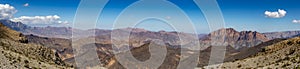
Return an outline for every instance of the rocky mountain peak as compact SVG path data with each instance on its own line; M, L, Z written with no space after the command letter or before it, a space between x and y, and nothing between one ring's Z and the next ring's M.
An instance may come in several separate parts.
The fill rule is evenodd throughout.
M235 48L240 49L238 48L249 47L254 46L258 44L269 40L265 35L255 31L243 31L239 32L232 28L223 28L225 29L221 29L213 32L208 35L204 41L212 43L210 44L213 45L217 45L215 44L225 46L229 45Z
M221 29L220 29L216 31L213 32L217 32L224 31L231 32L239 32L237 31L233 28L223 28Z

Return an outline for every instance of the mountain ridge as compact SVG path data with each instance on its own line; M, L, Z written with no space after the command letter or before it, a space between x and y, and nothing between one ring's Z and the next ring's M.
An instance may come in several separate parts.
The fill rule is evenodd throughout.
M0 43L0 61L2 61L0 64L1 67L0 68L8 69L15 68L23 68L21 69L28 68L52 68L56 69L61 68L71 68L61 60L57 53L57 52L54 51L43 46L29 43L28 42L27 38L22 34L11 29L5 26L1 23L0 24L0 31L1 36Z
M237 68L274 68L279 69L286 68L290 69L294 68L298 68L300 67L299 62L300 64L300 37L294 37L296 38L292 38L275 43L274 44L262 47L260 51L258 53L254 54L251 56L244 59L234 61L230 62L227 62L220 64L209 66L206 67L211 68L209 67L216 68Z
M244 47L249 47L257 45L261 43L269 40L266 36L258 32L254 31L243 31L239 32L235 30L232 28L222 28L224 29L220 29L216 31L214 31L206 36L203 40L203 41L212 43L213 46L214 43L218 43L218 45L225 46L229 45L237 49Z
M27 35L31 34L40 36L44 37L61 38L71 38L72 34L72 30L74 33L74 35L78 35L80 37L86 36L90 36L94 35L93 32L95 32L96 36L98 35L102 35L103 31L104 33L108 33L114 30L96 29L82 30L76 29L69 27L49 27L51 26L45 27L31 27L27 25L20 22L15 22L8 20L0 20L4 25L12 29ZM267 38L271 40L271 39L280 38L290 38L295 37L300 35L300 31L282 31L277 32L264 32L259 34L265 34ZM129 28L113 29L119 31L121 30L126 31L137 32L135 33L142 32L156 32L154 31L150 31L145 29L139 28L131 28L127 27ZM203 38L204 36L215 32L219 30L216 30L216 31L208 33L209 34L197 34L200 40L202 36ZM246 33L250 31L237 31L232 28L225 28L228 29L234 30L234 32L242 32ZM175 32L169 31L166 33L177 33ZM179 33L185 33L183 32L176 32ZM160 32L165 32L163 31L157 31ZM255 32L257 31L253 31L251 32ZM258 31L257 33L259 33ZM187 32L186 34L188 34Z

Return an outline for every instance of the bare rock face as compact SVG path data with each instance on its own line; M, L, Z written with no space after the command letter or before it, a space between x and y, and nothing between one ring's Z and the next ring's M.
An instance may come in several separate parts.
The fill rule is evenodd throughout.
M252 31L243 31L239 32L235 30L232 28L225 28L227 29L222 29L215 31L211 33L207 36L206 37L203 41L205 42L209 42L210 43L214 46L214 45L227 46L229 45L237 49L245 47L251 47L257 45L261 43L269 40L265 35L255 31L254 32Z

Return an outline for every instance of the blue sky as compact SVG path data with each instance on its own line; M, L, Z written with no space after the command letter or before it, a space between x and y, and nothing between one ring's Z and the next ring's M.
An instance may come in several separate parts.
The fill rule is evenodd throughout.
M230 27L234 28L239 31L244 30L250 30L262 32L284 31L293 30L300 30L300 21L293 23L293 20L300 20L300 4L300 0L241 0L217 0L224 17L226 27ZM14 19L23 16L39 16L58 15L61 21L67 21L70 23L72 23L78 6L81 0L0 0L0 4L8 4L16 8L18 12L14 14ZM99 23L96 27L103 29L109 29L111 28L115 18L121 13L121 11L131 4L138 0L110 0L104 8L102 13L99 18ZM189 17L196 27L197 33L207 33L210 31L207 23L202 13L195 3L191 0L169 0L173 3L182 9ZM167 25L162 23L158 21L152 21L143 23L138 26L139 28L143 28L155 31L164 30L170 31L173 28L167 27ZM284 16L277 18L267 17L265 13L266 11L275 12L279 9L283 10L287 12ZM30 24L33 26L47 26L47 24L43 25L43 23L39 24ZM142 11L148 8L136 8L136 11ZM160 9L163 10L173 10L171 9ZM29 6L24 6L27 2ZM150 13L146 15L151 15ZM130 18L127 19L130 20ZM173 17L168 17L171 18Z

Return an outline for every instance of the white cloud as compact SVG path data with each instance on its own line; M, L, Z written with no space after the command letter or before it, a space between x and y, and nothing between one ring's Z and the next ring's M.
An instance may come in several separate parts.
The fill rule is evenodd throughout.
M9 19L13 17L13 16L17 11L14 7L9 5L10 4L0 4L0 19Z
M291 22L296 23L300 23L300 20L294 20Z
M61 16L56 15L42 16L22 16L17 18L13 18L13 16L17 11L14 7L8 4L0 4L0 20L4 19L5 20L10 20L16 22L21 22L25 24L36 25L67 25L70 23L67 21L62 21L60 17ZM26 7L29 6L29 3L26 3L22 6Z
M265 11L265 13L266 17L273 18L281 18L285 16L286 16L287 12L284 10L278 9L278 11L273 12L269 11Z
M26 3L22 6L27 7L29 6L29 3Z
M21 22L25 24L33 24L31 25L38 24L47 24L45 25L49 24L47 25L52 24L68 24L68 21L61 21L60 17L57 15L51 15L47 16L32 16L34 17L26 16L22 16L18 18L9 19L16 22Z

